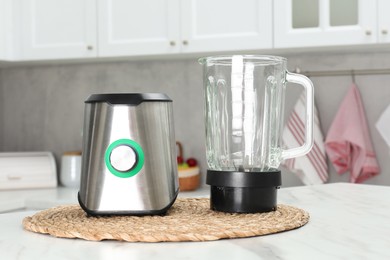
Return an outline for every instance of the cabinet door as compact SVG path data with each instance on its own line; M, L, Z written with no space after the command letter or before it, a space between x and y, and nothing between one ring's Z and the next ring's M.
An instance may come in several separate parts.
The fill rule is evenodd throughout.
M98 0L99 36L99 56L127 56L176 53L181 49L178 46L180 22L179 21L179 0Z
M182 23L181 35L183 52L224 51L260 49L272 48L272 0L211 0L187 0L181 1L182 7L182 13L181 17Z
M13 47L13 40L12 13L13 15L12 1L6 0L0 0L0 60L11 60L14 58L13 55L14 54Z
M21 57L28 60L37 59L79 58L96 56L96 4L94 0L22 0L21 25Z
M381 43L386 43L390 42L390 17L389 13L390 7L390 1L388 0L378 0L378 41Z
M320 46L343 45L373 43L377 41L376 32L376 1L367 0L279 0L274 2L274 44L276 48L293 47Z
M0 0L0 60L6 60L6 32L7 34L6 25L6 19L4 9L4 2L6 1Z
M5 60L6 58L6 26L5 7L5 0L0 0L0 60Z

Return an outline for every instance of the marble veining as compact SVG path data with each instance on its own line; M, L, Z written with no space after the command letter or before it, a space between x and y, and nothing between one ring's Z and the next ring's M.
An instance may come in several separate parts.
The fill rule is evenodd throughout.
M298 229L271 235L249 238L214 241L209 242L159 243L130 243L111 241L93 242L76 239L64 239L27 232L22 229L21 222L25 216L34 214L34 211L0 214L0 251L1 259L173 259L304 259L390 259L390 207L390 187L341 183L332 184L287 188L280 189L278 201L283 204L287 204L302 208L310 213L310 220L308 224Z

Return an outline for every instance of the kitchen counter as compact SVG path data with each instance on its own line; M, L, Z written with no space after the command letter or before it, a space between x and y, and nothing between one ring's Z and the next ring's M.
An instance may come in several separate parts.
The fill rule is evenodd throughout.
M132 243L111 241L93 242L76 239L64 239L23 231L21 223L23 218L37 211L29 211L0 214L0 259L151 259L246 259L352 259L390 259L390 187L342 183L321 185L287 188L280 188L278 202L302 208L309 212L310 216L309 223L298 229L271 235L249 238L223 240L207 242L159 243ZM34 201L39 201L37 196Z
M77 203L77 189L66 188L62 187L57 188L39 189L17 190L9 190L0 192L0 213L16 211L25 210L37 210L44 209L64 204L73 204Z
M39 210L57 206L62 205L74 204L78 204L77 196L78 190L74 188L56 187L58 188L40 189L18 190L14 190L0 191L0 213L6 213L23 210ZM208 188L205 187L194 191L183 192L179 193L179 197L203 197L209 195Z

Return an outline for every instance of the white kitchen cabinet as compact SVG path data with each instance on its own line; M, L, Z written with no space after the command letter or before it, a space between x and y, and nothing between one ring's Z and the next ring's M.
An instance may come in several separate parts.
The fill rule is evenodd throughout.
M131 0L0 0L0 60L13 61L43 60L100 57L138 56L190 53L208 53L228 51L262 50L284 48L350 45L384 43L390 43L390 0L384 0L240 0L145 0L141 1Z
M0 8L0 60L2 60L6 59L6 40L7 34L6 25L5 8L4 10L5 4L4 6L5 1L4 0L0 0L0 7L4 7L2 8Z
M315 46L323 46L346 45L377 43L377 10L376 1L369 0L279 0L274 2L274 47L281 48Z
M180 51L179 41L180 35L180 22L179 18L180 12L180 0L145 0L141 1L135 0L98 0L98 7L99 49L99 56L105 57L110 56L130 56L177 53Z
M199 52L258 49L272 48L272 0L215 0L211 1L203 0L146 0L142 1L132 0L98 0L99 38L99 56L122 56Z
M182 52L197 52L220 51L263 49L272 48L272 0L215 0L211 1L205 0L187 0L181 2L182 6L181 11L181 38Z
M378 0L378 6L377 4L378 10L378 26L377 30L378 40L379 43L389 43L390 41L390 17L389 13L390 7L390 1L388 0Z
M14 36L13 23L12 24L13 13L13 9L12 2L11 2L7 0L0 0L0 60L11 60L13 57L14 53L12 48Z
M20 60L62 59L71 58L97 57L96 3L94 0L21 0L20 21Z

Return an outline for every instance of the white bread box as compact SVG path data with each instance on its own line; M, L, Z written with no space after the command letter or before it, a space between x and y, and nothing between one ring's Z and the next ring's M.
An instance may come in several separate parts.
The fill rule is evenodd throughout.
M11 152L9 153L0 153L0 190L36 188L49 188L57 186L57 176L55 159L51 152Z

